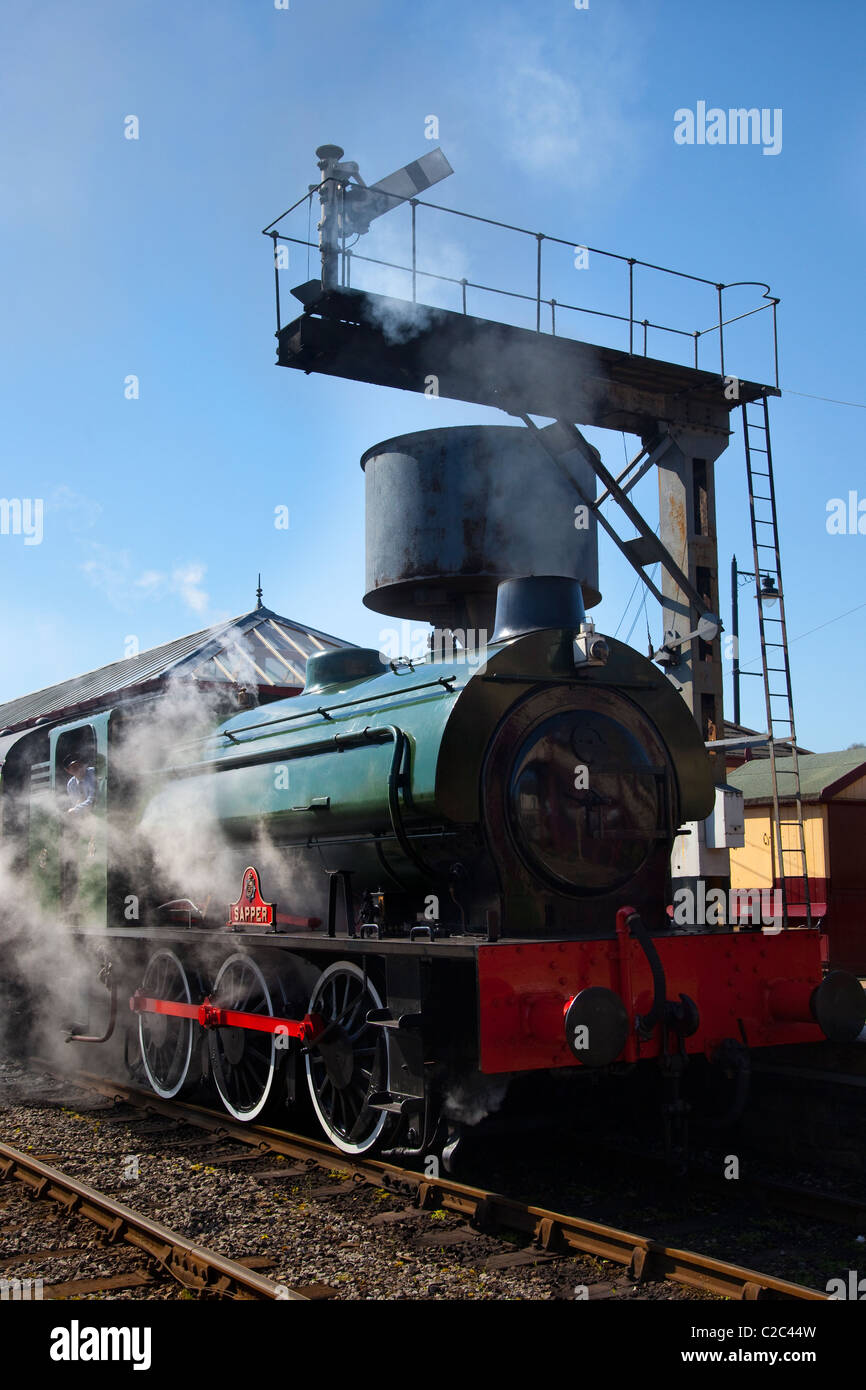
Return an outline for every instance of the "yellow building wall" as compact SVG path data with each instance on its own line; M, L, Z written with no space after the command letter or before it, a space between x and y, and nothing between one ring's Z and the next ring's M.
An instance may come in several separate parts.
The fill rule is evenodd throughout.
M832 797L832 801L862 801L866 800L866 775L858 779Z
M774 853L774 831L771 806L745 806L745 846L730 850L731 882L733 888L770 888L779 872L778 855ZM821 805L807 805L803 807L807 870L810 878L828 878L827 827L827 809ZM786 855L784 860L786 877L799 877L800 855ZM782 827L783 848L798 848L798 836L795 827ZM792 816L795 808L783 804L780 808L781 818Z

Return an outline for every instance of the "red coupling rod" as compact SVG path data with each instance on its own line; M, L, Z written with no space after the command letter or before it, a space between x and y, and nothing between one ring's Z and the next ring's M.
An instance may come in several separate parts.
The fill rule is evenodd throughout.
M200 1005L150 997L137 990L129 1000L130 1010L139 1013L153 1013L196 1020L202 1028L232 1027L293 1037L305 1044L311 1043L324 1032L324 1022L318 1014L308 1014L299 1020L228 1009L216 1005L207 997Z

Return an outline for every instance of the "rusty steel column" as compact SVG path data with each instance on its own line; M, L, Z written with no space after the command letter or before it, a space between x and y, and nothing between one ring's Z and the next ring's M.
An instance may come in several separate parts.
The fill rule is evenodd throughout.
M685 429L665 429L669 444L658 461L660 522L659 537L712 613L720 612L714 473L715 461L728 445L730 432L723 428ZM722 643L721 636L709 643L696 635L680 645L671 645L667 673L694 715L706 744L724 738ZM708 843L706 823L695 823L675 843L672 859L673 888L688 888L696 901L710 888L728 889L730 882L730 854L725 844ZM662 569L664 642L671 636L683 636L694 631L698 616L675 579ZM710 755L714 782L720 787L727 780L724 752Z
M669 445L658 459L660 539L712 613L720 612L714 473L715 461L728 445L730 432L720 425L701 428L663 428ZM694 715L705 743L724 738L722 643L720 636L709 642L696 635L678 645L674 639L695 632L698 615L676 580L663 568L662 582L664 639L669 659L666 671ZM709 829L716 824L715 813L705 822L691 822L675 840L671 863L673 902L677 921L677 902L687 902L686 923L705 927L703 911L698 907L710 889L730 889L730 861L727 837ZM713 780L718 788L726 781L725 753L711 754ZM726 792L716 793L723 802Z
M668 447L658 461L660 524L659 537L714 614L720 611L714 475L715 460L729 444L729 433L721 429L667 430ZM696 636L677 647L668 670L697 721L706 743L724 737L721 637L709 643ZM698 617L685 594L666 570L662 570L663 618L664 632L683 636L695 629ZM724 758L718 757L714 771L717 783L724 781Z

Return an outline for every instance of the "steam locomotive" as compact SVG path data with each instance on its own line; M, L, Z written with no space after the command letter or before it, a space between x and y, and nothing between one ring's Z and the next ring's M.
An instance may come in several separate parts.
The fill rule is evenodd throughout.
M302 693L185 731L185 742L168 756L156 735L166 709L147 720L121 705L87 717L101 798L73 835L57 807L61 764L84 721L67 721L19 737L4 767L2 827L39 912L99 963L113 1003L105 1032L77 1038L118 1048L158 1095L169 1099L205 1081L236 1120L253 1121L271 1107L310 1105L324 1134L347 1154L377 1150L422 1155L452 1143L460 1127L497 1108L510 1084L550 1076L573 1083L657 1065L677 1076L688 1058L724 1059L772 1045L856 1037L866 1017L866 998L857 980L838 972L823 978L818 930L763 932L675 925L671 913L671 851L677 833L711 814L715 792L709 757L694 719L671 682L643 655L596 631L583 602L597 598L593 537L546 537L550 574L519 552L527 527L513 529L509 549L495 526L525 494L525 472L516 467L510 498L503 489L505 430L468 437L466 431L423 432L368 458L368 604L394 614L437 613L426 657L386 660L377 649L346 647L309 657ZM458 555L447 553L456 525L430 512L454 505L456 486L440 485L458 444L465 494L469 442L475 467L487 448L498 482L485 477L488 554L464 526ZM387 472L428 451L435 435L436 497L415 478L402 499ZM488 621L480 645L464 639Z

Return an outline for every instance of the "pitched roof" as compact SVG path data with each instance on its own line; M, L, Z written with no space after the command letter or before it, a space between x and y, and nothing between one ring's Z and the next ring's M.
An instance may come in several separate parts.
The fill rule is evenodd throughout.
M43 689L0 704L0 730L15 727L169 676L182 675L205 681L237 682L264 691L270 687L303 686L306 658L315 652L353 645L283 617L263 606L240 616L219 623Z
M726 746L724 750L728 757L736 758L745 755L747 751L750 759L769 759L769 749L765 734L725 719L723 736ZM797 750L800 755L808 754L812 751L797 745ZM753 739L759 741L749 742Z
M802 800L814 802L828 799L861 776L866 776L866 745L850 749L828 753L801 755L798 760ZM726 774L728 783L740 789L747 803L771 802L772 798L770 759L748 762ZM777 758L777 768L781 774L778 781L780 799L790 799L785 795L792 782L785 770L789 762L788 758Z

